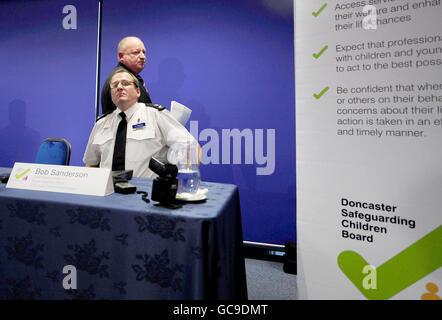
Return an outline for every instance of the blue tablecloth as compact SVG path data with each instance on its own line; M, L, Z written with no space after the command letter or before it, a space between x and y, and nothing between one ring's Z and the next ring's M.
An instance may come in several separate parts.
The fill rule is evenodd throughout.
M201 182L202 187L210 189L205 203L187 203L180 209L173 210L155 206L142 201L141 194L122 195L117 193L104 197L86 196L61 193L22 190L5 188L5 184L0 185L0 299L212 299L247 299L247 292L244 260L242 252L242 234L238 191L235 185ZM63 268L67 265L75 266L77 273L77 290L64 290L62 283L68 273L63 273ZM130 181L139 189L151 193L152 179L135 178ZM0 168L0 173L10 172L10 169Z

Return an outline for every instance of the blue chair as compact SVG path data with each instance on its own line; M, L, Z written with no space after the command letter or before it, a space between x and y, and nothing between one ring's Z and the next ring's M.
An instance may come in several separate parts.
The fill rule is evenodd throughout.
M35 163L45 164L62 165L69 165L70 159L71 150L71 146L69 142L65 139L53 138L48 138L43 141L40 146L36 156Z

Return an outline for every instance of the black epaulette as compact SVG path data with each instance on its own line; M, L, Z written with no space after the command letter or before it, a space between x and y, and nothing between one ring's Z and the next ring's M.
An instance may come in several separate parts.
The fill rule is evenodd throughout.
M161 111L165 109L165 107L161 105L157 104L147 103L144 104L148 107L151 107L157 109L159 111Z
M101 119L111 114L112 113L114 112L112 111L108 111L110 112L105 113L100 116L96 118L96 122L97 122Z

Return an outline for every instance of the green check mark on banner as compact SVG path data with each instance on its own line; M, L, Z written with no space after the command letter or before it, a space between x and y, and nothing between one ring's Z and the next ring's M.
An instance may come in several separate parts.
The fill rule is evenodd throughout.
M313 95L316 99L320 99L325 92L328 91L329 87L328 86L326 87L318 94L313 94Z
M325 46L324 46L322 50L318 53L316 54L317 53L313 53L313 57L317 59L328 49L328 45L327 45Z
M440 226L380 266L376 268L377 289L365 289L363 286L363 280L367 275L362 271L369 263L357 253L353 251L344 251L339 254L338 259L338 264L340 268L344 273L367 299L372 300L381 300L390 298L398 293L439 268L442 264L442 226Z
M21 173L22 174L17 174L15 175L16 179L19 179L28 172L31 170L29 169L27 169L27 170Z
M318 11L314 12L312 12L312 14L314 17L318 17L321 12L326 8L327 4L326 2Z

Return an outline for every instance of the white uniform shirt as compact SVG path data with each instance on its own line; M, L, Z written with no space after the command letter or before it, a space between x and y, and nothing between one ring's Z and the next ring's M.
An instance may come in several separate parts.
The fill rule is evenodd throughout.
M160 154L164 157L167 153L167 148L176 143L197 143L191 135L177 120L173 118L167 109L160 111L151 107L147 107L141 103L137 103L125 111L127 122L126 150L125 157L125 170L133 170L134 177L154 177L158 176L149 169L149 162L152 156ZM112 168L113 153L118 125L121 120L119 113L121 112L118 108L110 114L100 119L96 122L90 135L87 147L83 158L83 162L88 165L98 165L102 168Z

